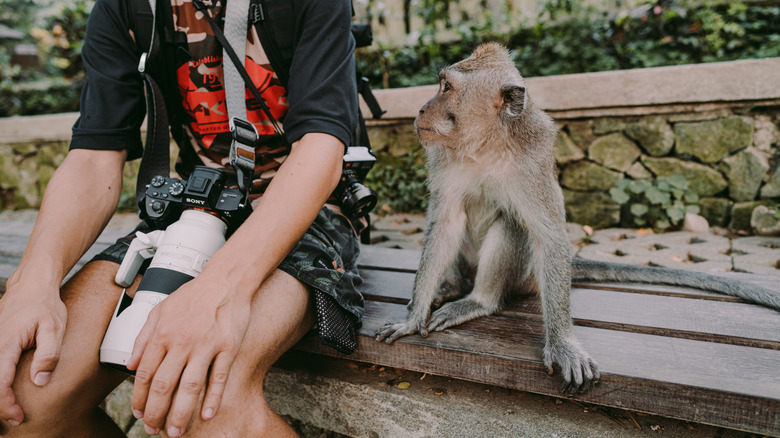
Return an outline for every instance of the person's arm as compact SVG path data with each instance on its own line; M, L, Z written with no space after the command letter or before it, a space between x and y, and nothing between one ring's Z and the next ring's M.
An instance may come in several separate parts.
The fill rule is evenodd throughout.
M95 240L116 209L122 184L122 168L126 155L126 151L106 151L72 150L57 170L47 187L37 220L17 270L9 278L5 295L0 302L0 365L0 418L20 424L25 416L11 389L18 361L23 351L35 347L30 373L31 381L40 386L45 385L57 364L66 321L66 309L59 296L60 286L65 276Z
M174 428L183 433L197 405L201 392L206 389L200 415L206 420L214 416L218 410L229 372L248 326L250 303L260 287L304 234L336 186L340 177L344 147L342 142L327 134L309 133L293 145L292 150L267 189L258 207L226 243L206 264L199 276L184 285L154 308L137 339L128 368L137 370L132 399L134 414L143 418L145 426L157 432L167 423Z

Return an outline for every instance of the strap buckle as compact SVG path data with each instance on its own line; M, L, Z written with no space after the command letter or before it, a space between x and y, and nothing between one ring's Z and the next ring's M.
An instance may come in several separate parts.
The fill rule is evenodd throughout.
M255 164L255 146L259 140L259 136L257 130L254 125L247 121L236 117L231 120L230 129L233 141L232 141L230 153L230 162L236 172L239 189L244 193L248 193L252 186L253 176Z

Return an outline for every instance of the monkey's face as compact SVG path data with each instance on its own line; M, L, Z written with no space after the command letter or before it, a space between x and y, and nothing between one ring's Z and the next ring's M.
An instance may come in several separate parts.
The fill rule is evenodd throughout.
M460 90L455 88L457 81L458 72L454 72L443 69L439 75L439 88L437 94L421 107L415 120L417 135L422 145L426 147L436 144L452 144L450 138L456 129L457 123L456 111L458 104L458 94Z
M423 147L445 146L449 149L454 149L465 155L470 155L486 147L491 147L489 143L507 144L495 136L513 131L512 126L523 113L527 104L523 79L512 61L508 51L498 44L484 44L476 49L470 57L451 66L439 71L439 88L436 94L420 109L415 122L418 137Z

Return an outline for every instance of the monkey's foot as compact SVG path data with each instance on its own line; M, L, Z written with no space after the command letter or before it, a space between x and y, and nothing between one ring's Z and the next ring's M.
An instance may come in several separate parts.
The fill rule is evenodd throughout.
M585 390L592 384L596 384L600 378L600 374L596 363L575 339L570 338L554 343L548 342L544 349L544 364L547 368L548 374L553 374L553 364L560 366L564 383L564 391L571 393L581 392Z
M376 332L375 339L380 342L383 341L388 344L389 344L401 337L419 332L423 336L427 336L428 332L424 321L418 323L408 320L407 321L394 323L389 323L385 325Z
M498 309L486 306L478 302L467 298L444 304L441 308L433 312L428 328L429 331L439 331L471 320L476 318L494 313Z

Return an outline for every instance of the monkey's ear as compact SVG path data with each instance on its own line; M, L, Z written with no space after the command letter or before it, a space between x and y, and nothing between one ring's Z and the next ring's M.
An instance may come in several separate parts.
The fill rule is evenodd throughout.
M501 114L510 118L518 117L525 110L527 102L526 88L524 86L513 84L508 84L501 87Z

